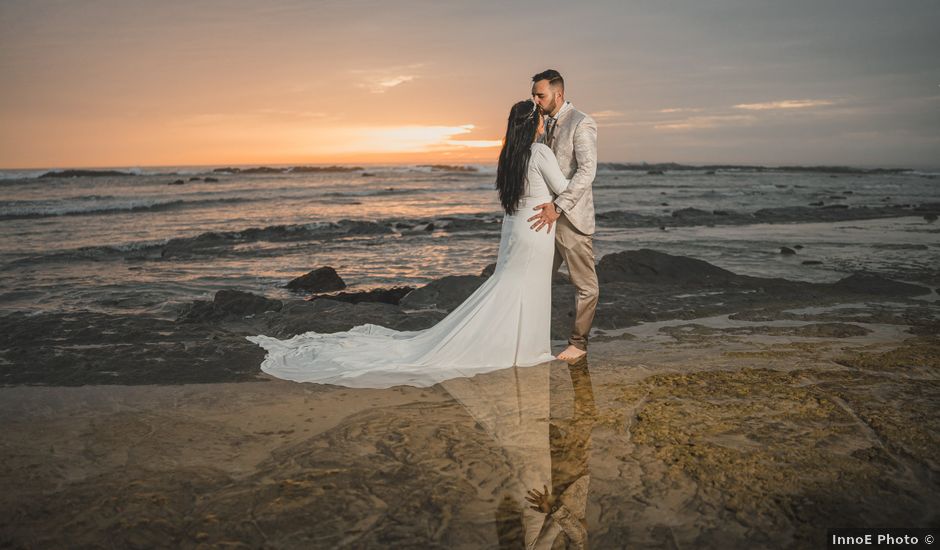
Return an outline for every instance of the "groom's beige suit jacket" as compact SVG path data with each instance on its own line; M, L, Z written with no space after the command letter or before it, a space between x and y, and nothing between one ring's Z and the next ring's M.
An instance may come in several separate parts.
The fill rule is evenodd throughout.
M556 197L554 202L576 229L591 236L595 231L595 213L592 186L596 174L597 160L597 125L592 117L574 108L569 101L558 112L552 135L551 145L563 173L570 181L567 189Z

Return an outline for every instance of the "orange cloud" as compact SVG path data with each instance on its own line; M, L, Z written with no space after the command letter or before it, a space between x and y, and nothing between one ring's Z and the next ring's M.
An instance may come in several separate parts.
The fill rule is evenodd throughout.
M381 127L337 128L330 131L332 135L331 144L322 144L317 147L318 152L342 154L353 153L417 153L450 150L464 148L491 148L501 146L501 140L462 140L453 138L471 133L475 126L471 124L457 126L403 126Z
M745 104L740 104L734 105L734 108L749 110L764 110L783 109L806 108L829 105L833 104L833 101L823 100L786 100L769 102Z
M686 119L678 121L673 121L656 124L652 127L659 130L684 130L708 128L733 124L745 124L754 121L755 117L748 115L716 115L712 116L704 116L690 117Z

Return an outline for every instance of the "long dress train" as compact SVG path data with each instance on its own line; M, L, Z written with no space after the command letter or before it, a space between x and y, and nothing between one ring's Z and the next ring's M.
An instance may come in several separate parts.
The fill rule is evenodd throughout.
M550 231L534 231L527 219L534 215L534 206L548 202L568 185L550 148L536 142L532 147L524 193L514 214L504 216L495 272L460 305L434 326L417 331L399 331L373 324L363 324L344 332L332 333L306 332L284 340L262 335L245 337L269 351L260 368L272 376L293 381L326 383L352 387L382 388L397 385L429 386L442 381L515 366L530 366L554 360L550 347L551 294L551 274L554 252L554 225Z

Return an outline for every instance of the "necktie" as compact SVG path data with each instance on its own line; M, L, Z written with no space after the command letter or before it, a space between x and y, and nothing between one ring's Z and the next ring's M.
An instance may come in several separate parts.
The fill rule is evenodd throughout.
M552 146L554 137L554 132L556 120L555 118L547 116L545 121L546 127L545 143L550 147Z

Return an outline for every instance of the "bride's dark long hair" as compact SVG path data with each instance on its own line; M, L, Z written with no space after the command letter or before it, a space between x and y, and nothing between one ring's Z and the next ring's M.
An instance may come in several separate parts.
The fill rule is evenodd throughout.
M501 204L505 212L510 215L516 212L520 198L524 190L524 182L532 145L539 125L539 114L532 100L525 100L514 104L510 111L505 138L499 157L496 178L496 187L498 191Z

